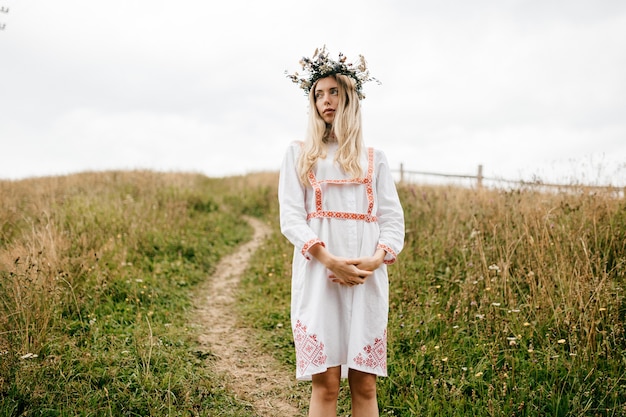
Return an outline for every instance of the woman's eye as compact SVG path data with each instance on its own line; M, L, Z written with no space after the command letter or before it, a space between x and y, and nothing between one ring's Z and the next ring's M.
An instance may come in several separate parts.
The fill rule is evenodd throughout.
M337 89L333 89L330 91L331 95L338 95L338 91Z

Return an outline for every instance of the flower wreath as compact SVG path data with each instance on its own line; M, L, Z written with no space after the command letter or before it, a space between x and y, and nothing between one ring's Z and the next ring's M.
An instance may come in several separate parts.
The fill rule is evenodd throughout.
M321 51L318 47L311 58L303 57L300 61L300 65L302 66L303 74L296 73L290 74L286 71L287 77L297 84L308 95L311 89L317 80L335 74L340 74L348 76L354 80L356 84L355 89L360 100L366 98L362 91L363 82L374 81L378 84L382 84L375 78L371 77L365 60L363 55L359 55L359 60L354 63L347 63L347 58L340 52L337 62L330 58L325 46L321 47Z

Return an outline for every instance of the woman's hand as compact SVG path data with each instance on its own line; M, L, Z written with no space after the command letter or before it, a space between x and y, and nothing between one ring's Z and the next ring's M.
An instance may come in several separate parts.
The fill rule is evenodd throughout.
M369 257L356 258L348 261L353 265L362 270L373 271L380 267L383 264L385 253L384 249L377 249L374 255Z
M370 276L373 272L368 270L359 268L350 260L346 258L335 257L325 266L332 272L328 277L332 281L341 285L351 286L363 284L366 278Z
M341 285L351 286L363 284L367 278L382 264L385 254L384 250L378 248L374 255L370 257L355 258L351 259L333 256L323 245L318 244L310 248L309 253L321 262L332 273L327 277L333 281Z

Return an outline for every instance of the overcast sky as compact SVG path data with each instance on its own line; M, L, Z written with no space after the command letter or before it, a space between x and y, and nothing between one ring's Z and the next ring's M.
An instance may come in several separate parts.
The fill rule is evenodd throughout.
M383 82L364 86L363 117L366 144L384 149L393 168L460 174L474 174L481 163L486 176L506 178L626 185L626 2L622 0L439 0L343 1L243 0L215 1L107 0L0 0L7 13L0 13L0 101L0 178L9 179L70 173L88 170L141 169L200 172L215 177L278 169L288 142L303 138L309 106L303 92L285 77L284 70L297 71L299 59L325 44L334 58L341 50L351 62L363 53L373 75Z

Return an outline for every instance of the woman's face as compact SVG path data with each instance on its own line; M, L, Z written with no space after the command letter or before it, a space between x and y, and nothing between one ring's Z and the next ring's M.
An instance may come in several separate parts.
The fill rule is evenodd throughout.
M317 81L314 92L315 102L318 113L327 124L331 124L333 122L339 101L338 86L336 79L329 75L328 77L322 78Z

